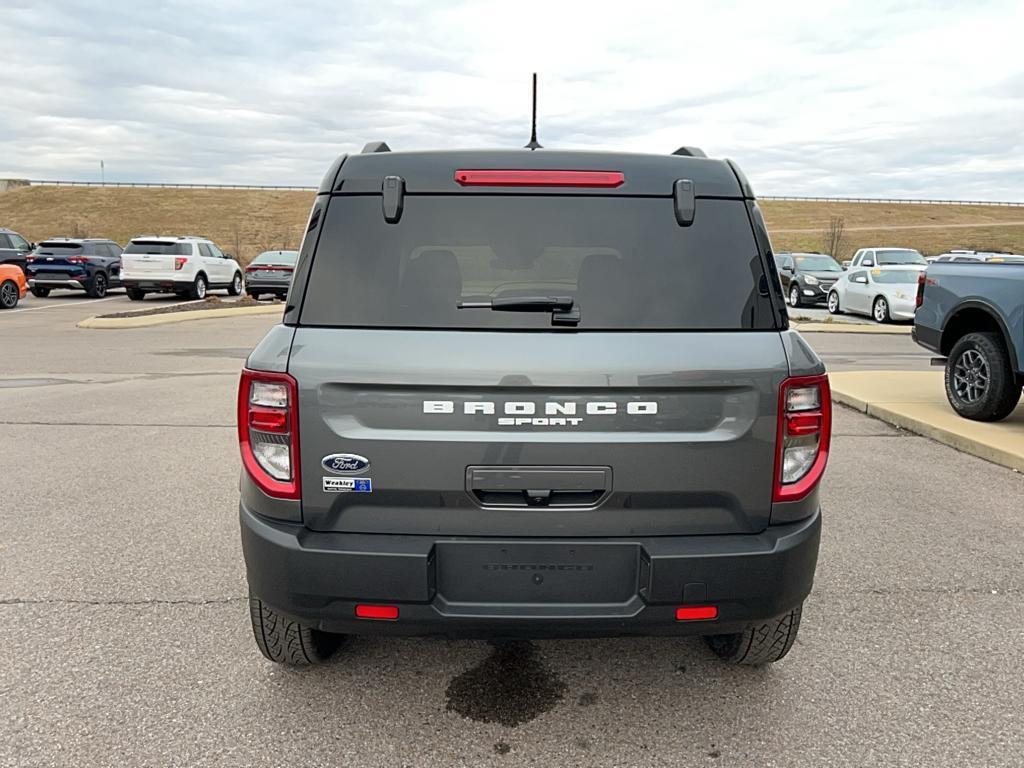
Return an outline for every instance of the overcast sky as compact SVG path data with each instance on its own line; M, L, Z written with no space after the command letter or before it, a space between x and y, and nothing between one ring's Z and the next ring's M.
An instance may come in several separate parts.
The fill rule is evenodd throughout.
M759 194L906 196L1024 201L1024 1L962 2L664 2L542 2L331 2L299 4L252 0L115 3L0 0L0 39L5 40L0 75L0 178L99 179L102 158L108 180L316 185L334 156L380 138L396 149L523 146L529 138L529 73L540 74L539 133L544 146L668 152L684 143L739 160Z

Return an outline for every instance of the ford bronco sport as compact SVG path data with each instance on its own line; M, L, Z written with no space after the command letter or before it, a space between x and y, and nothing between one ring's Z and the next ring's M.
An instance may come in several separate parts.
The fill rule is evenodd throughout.
M242 461L240 516L255 643L273 661L304 665L327 659L345 634L399 634L477 637L569 637L623 635L705 635L716 654L734 663L761 664L783 658L794 642L816 565L820 529L819 486L829 452L831 408L825 367L799 335L790 329L765 225L747 180L735 165L685 147L670 156L547 150L396 152L378 142L330 167L313 205L283 317L251 353L240 380L237 418Z

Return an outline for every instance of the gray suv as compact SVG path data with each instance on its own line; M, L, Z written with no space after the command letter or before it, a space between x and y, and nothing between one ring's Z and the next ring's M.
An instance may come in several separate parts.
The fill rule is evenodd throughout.
M240 379L238 429L242 460L240 515L255 643L273 661L302 665L325 660L348 634L436 635L483 638L636 635L705 635L714 653L734 663L761 664L782 659L794 642L816 566L820 528L819 487L830 447L831 409L825 366L789 324L765 225L748 182L736 166L686 147L669 156L540 150L398 153L377 142L360 154L338 158L326 175L313 205L283 317L252 352Z

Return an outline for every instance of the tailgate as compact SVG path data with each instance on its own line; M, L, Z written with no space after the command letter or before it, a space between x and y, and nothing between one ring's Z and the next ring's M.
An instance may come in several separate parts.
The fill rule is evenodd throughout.
M122 271L134 274L153 272L174 272L175 256L159 254L129 254L125 253L121 255Z
M581 333L573 334L332 329L303 327L296 330L289 370L298 381L303 519L307 527L321 531L483 536L593 536L746 533L763 530L770 521L778 387L787 374L787 360L778 331Z

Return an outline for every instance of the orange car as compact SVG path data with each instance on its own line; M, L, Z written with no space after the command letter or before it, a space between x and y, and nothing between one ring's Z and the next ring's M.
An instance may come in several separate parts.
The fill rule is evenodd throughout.
M27 282L24 274L20 267L11 265L0 265L0 309L10 309L15 307L21 298L25 297L27 290Z

